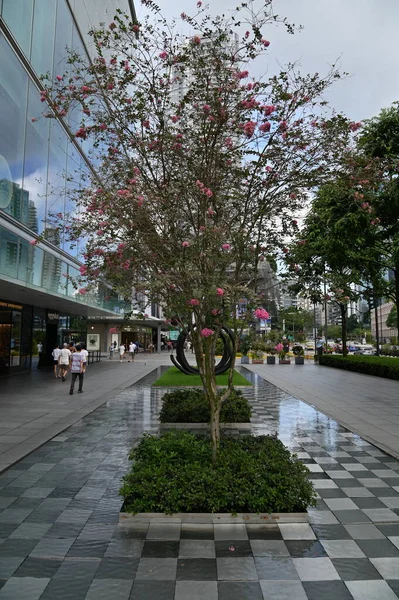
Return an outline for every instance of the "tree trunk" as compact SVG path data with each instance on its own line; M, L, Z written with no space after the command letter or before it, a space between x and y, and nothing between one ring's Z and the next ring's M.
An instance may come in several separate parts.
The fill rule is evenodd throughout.
M193 342L198 366L204 389L205 395L210 407L210 427L212 447L212 460L216 462L220 443L220 420L221 400L217 390L215 370L215 354L212 350L213 346L211 340L201 340L199 333L195 332L192 342Z
M378 304L376 296L374 296L373 299L375 315L376 336L376 341L377 351L376 353L378 357L380 354L380 344L379 327L378 308Z
M397 263L396 262L394 271L395 281L395 302L397 313L396 326L398 330L398 334L399 332L399 263Z
M345 304L340 304L341 313L342 325L342 344L343 356L347 356L347 305Z

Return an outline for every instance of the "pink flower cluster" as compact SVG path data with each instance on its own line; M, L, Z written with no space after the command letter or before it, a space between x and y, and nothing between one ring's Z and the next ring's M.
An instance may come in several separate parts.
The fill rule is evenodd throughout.
M182 243L182 247L185 248L189 247L190 245L188 241L183 241Z
M243 124L242 128L246 137L251 138L254 134L256 127L256 123L253 121L249 121L244 124Z
M364 202L361 204L361 208L369 213L371 213L373 210L369 203L368 202Z
M283 344L281 342L277 344L274 349L275 349L276 352L282 352L284 348Z
M214 333L214 331L208 328L203 328L201 331L201 336L206 338L212 336Z
M198 299L194 298L191 298L193 299L190 299L188 303L189 303L189 305L193 306L197 306L201 303L200 302Z
M254 315L255 317L260 319L265 320L269 319L270 317L269 313L263 308L257 308L256 310L255 308Z
M349 129L353 132L356 132L362 125L362 123L360 122L353 122L349 125Z
M201 192L205 194L209 198L213 196L213 192L202 183L201 181L197 180L196 183L196 185Z
M221 248L226 251L230 250L231 246L229 245L231 244L226 243L222 244Z
M83 276L87 274L87 266L83 265L82 265L79 270L81 275Z
M266 121L259 126L259 130L262 132L269 132L271 128L271 123Z
M218 294L216 295L223 296L224 294L224 290L221 288L217 288L216 293Z

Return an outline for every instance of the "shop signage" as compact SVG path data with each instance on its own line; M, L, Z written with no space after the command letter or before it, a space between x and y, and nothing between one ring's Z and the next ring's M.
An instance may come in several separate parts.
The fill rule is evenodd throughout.
M55 323L59 321L59 312L48 310L47 311L47 323Z
M0 301L0 307L11 308L11 309L22 310L24 306L16 304Z

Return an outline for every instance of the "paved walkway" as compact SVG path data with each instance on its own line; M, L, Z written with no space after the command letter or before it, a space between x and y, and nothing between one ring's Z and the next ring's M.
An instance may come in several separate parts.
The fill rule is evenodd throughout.
M84 383L84 394L76 394L78 386L76 382L74 396L69 395L70 374L65 382L56 379L50 370L35 370L28 374L19 374L0 380L0 472L62 431L101 405L120 391L129 386L159 365L167 363L169 358L164 355L151 355L139 354L133 363L128 363L127 359L121 364L119 360L102 360L101 362L88 365Z
M387 455L312 407L263 380L259 375L244 371L256 384L244 392L253 406L253 431L258 434L276 434L310 469L310 476L319 494L316 508L309 511L310 523L271 525L180 525L172 520L151 523L117 523L122 500L118 495L121 478L128 468L127 453L144 430L157 431L162 390L150 386L159 373L154 372L116 395L0 475L0 600L174 600L397 600L399 596L399 461Z
M336 421L370 441L382 449L399 458L399 381L392 380L316 365L310 362L302 366L292 365L250 365L249 368L280 388L314 406L326 415L333 417Z

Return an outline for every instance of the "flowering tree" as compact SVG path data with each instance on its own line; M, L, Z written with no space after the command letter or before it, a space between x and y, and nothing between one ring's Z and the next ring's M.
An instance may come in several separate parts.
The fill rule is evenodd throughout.
M230 319L238 330L236 307L240 297L250 299L252 308L263 305L256 298L258 264L278 248L282 236L297 228L293 215L305 202L311 189L336 171L351 134L358 127L342 116L325 110L324 92L339 75L334 67L324 78L317 75L302 76L291 64L277 75L262 79L250 77L250 64L266 60L269 42L266 38L266 25L279 22L291 27L272 13L272 0L267 0L259 13L251 0L231 12L231 17L212 17L199 0L194 16L181 15L181 21L197 34L188 38L177 35L175 22L168 23L151 0L143 1L150 14L139 25L119 11L107 27L91 32L97 55L88 67L76 54L70 54L71 74L61 74L41 93L43 98L60 117L80 107L83 117L75 136L92 144L98 167L96 177L77 197L79 211L68 225L73 237L87 238L83 275L94 283L101 273L124 295L130 297L133 287L164 306L167 315L189 331L204 387L211 409L211 431L215 457L219 442L219 412L227 393L219 396L214 373L215 345L222 325Z

